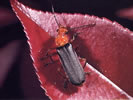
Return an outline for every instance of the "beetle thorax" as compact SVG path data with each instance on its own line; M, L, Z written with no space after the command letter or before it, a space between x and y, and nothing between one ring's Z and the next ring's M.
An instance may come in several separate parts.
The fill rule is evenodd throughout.
M63 46L69 42L69 38L67 34L68 30L67 31L66 27L62 27L62 26L57 30L58 34L55 40L56 46L59 47Z

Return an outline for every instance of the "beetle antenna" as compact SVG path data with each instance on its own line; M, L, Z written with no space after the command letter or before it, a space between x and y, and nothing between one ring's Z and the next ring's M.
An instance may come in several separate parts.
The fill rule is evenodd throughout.
M54 16L54 18L59 28L60 26L60 25L55 15L54 7L51 0L49 0L51 4L52 8L52 12Z

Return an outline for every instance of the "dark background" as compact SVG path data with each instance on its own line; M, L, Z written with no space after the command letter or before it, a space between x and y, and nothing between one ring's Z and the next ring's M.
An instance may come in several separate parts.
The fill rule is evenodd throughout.
M0 87L0 99L40 99L47 100L48 98L44 95L44 91L40 88L40 84L37 79L37 77L34 72L34 69L32 65L32 61L29 55L30 54L29 49L29 48L26 41L27 39L24 32L23 33L23 28L18 20L17 21L15 20L14 22L4 25L4 23L0 23L0 48L3 48L10 43L15 40L21 40L20 44L19 53L11 66L11 69L9 70L2 87ZM126 19L117 17L116 14L117 11L123 8L127 8L133 5L133 0L53 0L52 3L54 6L55 12L59 12L59 13L63 12L70 13L77 13L93 15L100 17L105 17L113 21L116 21L125 27L129 28L131 31L133 26L133 21ZM19 2L22 2L27 5L31 7L31 8L38 9L45 11L51 11L51 5L49 1L47 0L22 0ZM0 3L0 8L6 8L12 11L9 0L1 0Z

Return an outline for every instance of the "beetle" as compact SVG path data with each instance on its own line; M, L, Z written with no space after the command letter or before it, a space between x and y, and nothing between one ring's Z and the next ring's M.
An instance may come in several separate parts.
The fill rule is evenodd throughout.
M72 39L70 39L69 35L68 37L69 32L68 28L61 25L58 21L56 17L54 12L54 8L51 2L52 8L52 12L55 20L58 26L57 33L58 33L56 37L55 38L56 50L58 55L63 68L65 72L67 77L72 84L78 86L82 84L85 80L85 74L86 74L84 70L82 65L81 64L76 52L75 51L73 48L73 47L71 43L75 38L78 35L76 34L75 33ZM93 26L96 24L94 23L92 24L80 26L82 27L87 26ZM76 27L76 28L80 28L80 27ZM86 62L85 63L86 65Z
M67 31L68 31L66 27L60 26L59 26L57 38L56 36L55 41L57 47L56 49L60 59L60 61L66 74L68 77L68 78L73 85L78 85L82 84L85 80L85 73L81 64L80 63L79 59L77 55L77 54L73 48L71 42L70 44L70 40L67 35L68 34Z

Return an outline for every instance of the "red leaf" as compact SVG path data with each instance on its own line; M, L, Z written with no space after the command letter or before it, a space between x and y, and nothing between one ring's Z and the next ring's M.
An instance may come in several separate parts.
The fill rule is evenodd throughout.
M44 12L29 8L16 0L10 0L13 8L24 27L29 43L31 50L31 55L33 59L35 68L43 89L45 89L47 95L51 98L57 100L61 99L62 100L70 99L72 100L79 99L77 100L100 99L127 99L132 98L127 95L124 91L119 88L120 87L132 95L133 86L132 88L133 81L130 77L132 76L133 72L132 68L133 62L132 63L133 55L133 41L132 34L129 30L124 28L115 22L112 22L104 18L103 19L93 16L77 14L66 14L64 13L60 14L56 14L57 19L62 25L70 27L76 27L89 24L96 23L95 27L90 27L82 29L76 30L76 32L81 32L78 38L74 41L73 45L79 47L79 55L87 59L88 63L92 65L100 71L119 86L118 87L93 68L91 65L87 65L85 69L86 72L91 72L90 75L86 76L86 80L82 86L77 87L69 83L67 89L64 89L64 79L57 70L61 66L60 62L52 64L47 67L44 67L44 61L40 60L46 54L47 50L54 47L54 39L53 37L57 34L56 29L58 28L52 13Z

